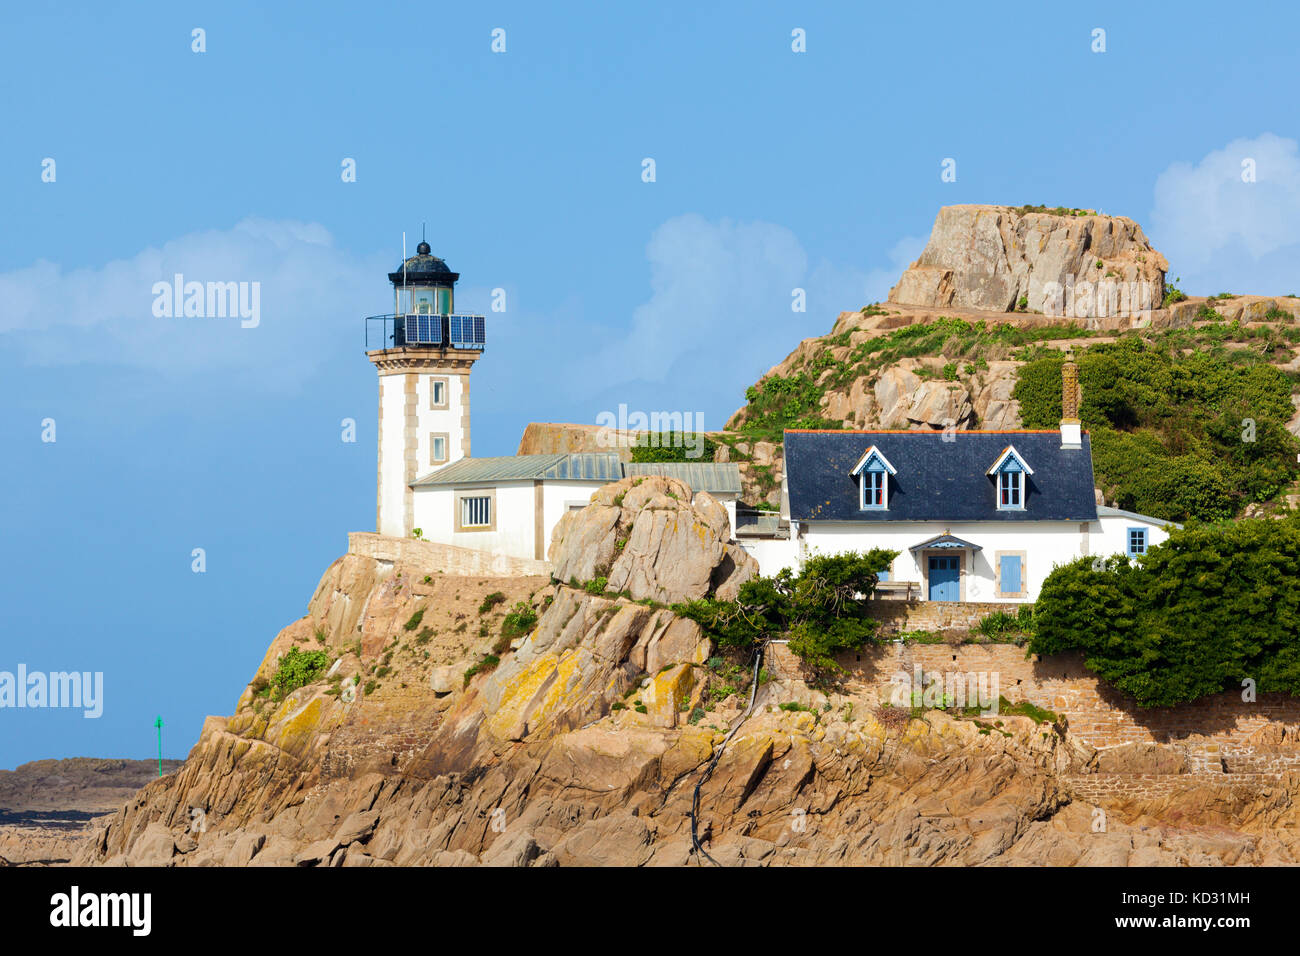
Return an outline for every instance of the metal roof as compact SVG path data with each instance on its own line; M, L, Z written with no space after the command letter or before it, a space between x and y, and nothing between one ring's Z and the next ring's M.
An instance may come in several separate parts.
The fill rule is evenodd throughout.
M707 491L711 494L740 494L742 489L739 468L733 463L693 462L627 462L623 466L627 476L660 476L676 478L684 482L695 492Z
M1125 510L1098 505L1097 510L1098 517L1123 517L1135 519L1154 524L1163 527L1170 526L1181 529L1183 525L1175 522Z
M910 547L910 551L914 552L925 549L969 549L975 551L982 550L982 546L973 543L953 535L945 533L921 542Z
M475 458L465 458L418 478L412 486L422 486L517 480L576 480L610 482L623 478L617 453L586 453L574 454L556 453L530 455Z
M564 453L476 458L465 458L416 479L414 487L520 480L581 481L615 482L626 476L660 475L681 479L695 492L706 491L712 494L741 494L740 470L735 464L695 463L623 463L616 452L604 453Z

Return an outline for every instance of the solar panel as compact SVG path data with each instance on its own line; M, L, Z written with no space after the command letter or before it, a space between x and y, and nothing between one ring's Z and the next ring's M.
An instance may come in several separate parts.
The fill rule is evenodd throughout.
M405 333L406 341L418 344L440 344L442 340L440 316L408 315L405 318Z

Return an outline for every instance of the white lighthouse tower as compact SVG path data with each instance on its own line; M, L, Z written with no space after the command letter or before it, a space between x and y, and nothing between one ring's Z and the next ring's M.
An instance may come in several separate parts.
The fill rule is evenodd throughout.
M386 535L408 537L413 529L413 483L415 479L470 454L470 372L485 345L485 317L454 312L454 286L459 277L421 241L414 255L388 276L395 289L395 313L367 318L367 355L379 374L377 532Z

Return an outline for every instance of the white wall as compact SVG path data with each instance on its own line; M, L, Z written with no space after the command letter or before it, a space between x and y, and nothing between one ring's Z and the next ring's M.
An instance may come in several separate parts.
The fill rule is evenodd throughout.
M466 455L463 438L462 418L465 396L464 382L460 375L452 372L434 371L421 371L417 380L417 458L416 477L422 476L458 460ZM448 451L446 461L437 466L431 462L430 433L446 433L448 437ZM432 381L434 377L447 379L447 409L430 409Z
M1024 552L1021 569L1028 600L1033 599L1052 568L1087 553L1087 522L976 522L942 525L932 522L817 522L810 525L799 549L801 554L864 551L877 547L900 551L891 568L891 581L926 582L927 552L910 552L911 547L945 532L982 547L980 551L946 551L934 553L965 555L961 578L962 599L969 601L1010 601L1018 599L1001 596L998 590L998 552Z
M378 487L379 505L378 533L403 537L407 530L404 523L404 496L406 491L404 425L405 408L404 399L404 375L379 376L380 450Z
M738 537L736 542L758 562L761 575L770 577L786 567L797 570L799 563L796 543L790 539L785 539L750 537Z
M1124 516L1104 516L1092 524L1092 541L1091 554L1104 556L1127 553L1128 528L1142 527L1147 529L1148 549L1167 540L1169 536L1169 528L1160 526L1154 520Z
M419 527L425 540L491 551L527 559L535 559L535 493L533 480L446 486L422 486L415 489L413 527ZM607 482L597 481L550 481L543 482L542 499L544 537L540 554L545 560L555 527L571 505L588 506L592 494ZM473 488L496 489L496 530L491 532L456 532L455 527L456 492L465 492ZM715 496L726 510L733 530L735 518L736 496Z
M922 586L926 580L927 552L910 552L911 547L945 532L982 547L978 550L934 552L963 555L962 598L968 601L1033 601L1053 568L1083 555L1125 554L1128 528L1147 527L1149 548L1168 539L1168 530L1150 519L1115 516L1091 522L976 522L942 525L932 522L807 522L804 536L785 541L766 539L741 539L743 547L759 561L761 573L768 577L785 567L798 568L809 553L831 554L882 548L900 552L890 568L892 581L910 581ZM1023 598L1005 597L998 589L998 552L1023 552L1022 571L1026 593Z
M532 559L534 555L534 489L532 480L471 484L452 486L422 486L415 489L415 527L419 527L427 540ZM495 531L456 531L456 510L458 493L467 493L481 489L486 492L495 491Z
M406 523L405 504L409 480L422 476L464 457L467 451L462 420L465 399L465 380L455 372L437 369L426 369L414 373L403 371L379 375L380 404L379 515L378 530L381 534L403 537L420 524L417 519L412 526ZM408 462L406 450L408 410L406 388L408 375L415 375L415 462ZM431 409L431 381L434 376L446 379L447 405L445 409ZM445 433L447 437L447 458L437 465L430 460L432 433Z

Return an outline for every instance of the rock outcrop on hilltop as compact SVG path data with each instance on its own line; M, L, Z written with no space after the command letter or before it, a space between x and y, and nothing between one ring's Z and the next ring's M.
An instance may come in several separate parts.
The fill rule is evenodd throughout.
M1064 287L1107 280L1117 287L1119 309L1125 312L1161 307L1168 261L1152 247L1138 224L1129 218L1091 214L1076 215L988 205L956 205L940 209L926 247L888 295L891 303L937 308L950 307L1012 313L1023 300L1028 311L1063 316ZM1096 307L1095 301L1071 312L1071 318L1113 314ZM1128 301L1130 283L1141 286L1145 299L1142 303ZM1057 286L1054 296L1048 284Z

